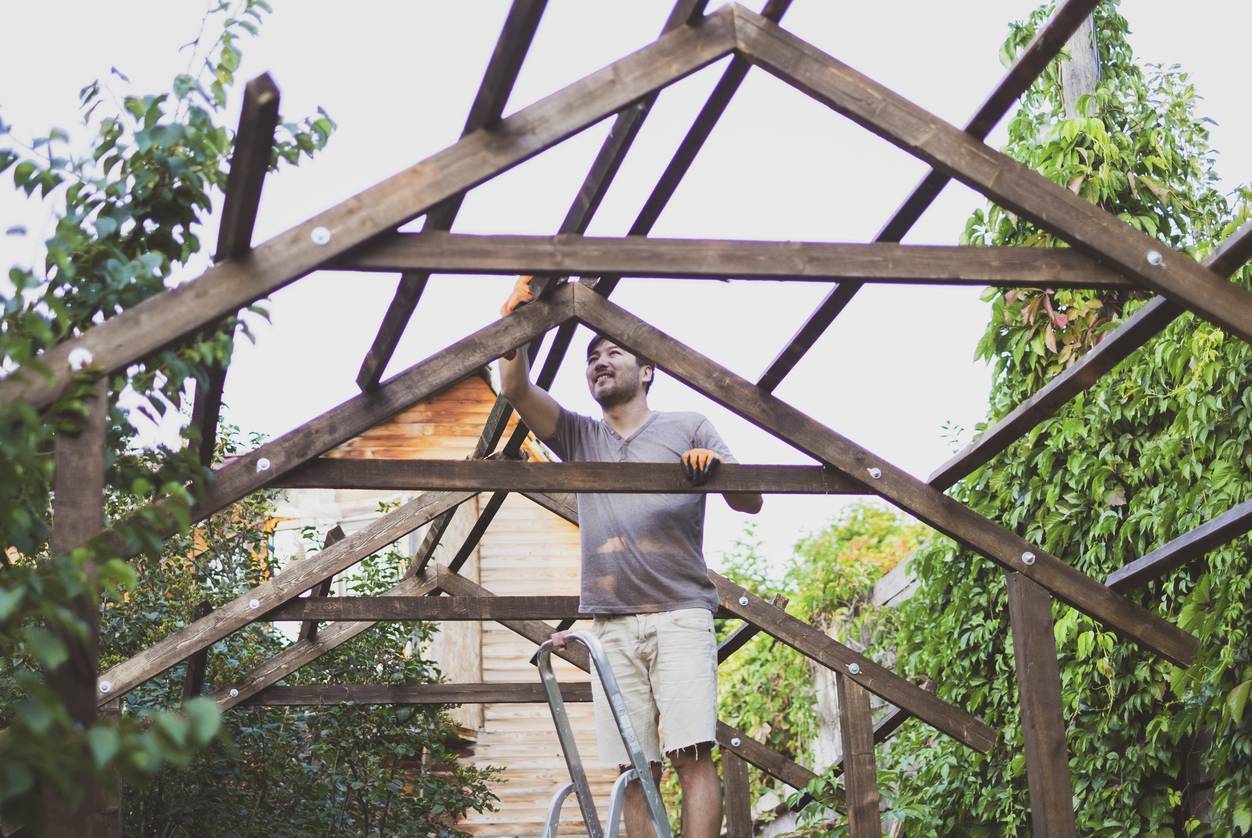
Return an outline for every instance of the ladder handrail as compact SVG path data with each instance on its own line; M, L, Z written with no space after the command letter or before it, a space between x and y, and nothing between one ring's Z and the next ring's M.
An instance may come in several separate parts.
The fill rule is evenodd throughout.
M602 685L618 730L639 780L659 838L671 838L668 819L648 762L631 724L625 702L599 639L586 631L570 631L565 633L566 641L577 640L586 647L595 672ZM568 719L558 682L552 670L551 655L555 643L547 639L538 649L537 664L563 752L590 838L603 838L604 834L600 824L585 773Z

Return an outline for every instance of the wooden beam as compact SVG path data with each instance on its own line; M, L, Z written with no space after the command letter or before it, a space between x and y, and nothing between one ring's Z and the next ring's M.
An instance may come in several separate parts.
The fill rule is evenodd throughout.
M1136 288L1127 278L1076 250L1065 248L945 246L886 243L859 244L701 239L662 239L639 236L612 238L564 234L555 236L479 235L424 232L394 234L376 239L328 264L327 268L354 271L392 272L400 270L463 274L558 274L700 279L730 279L821 282L854 280L866 283L1023 287Z
M471 497L472 492L424 493L314 556L294 563L287 569L131 658L114 666L101 676L97 692L100 703L126 693L198 651L211 645L324 580L346 569L426 523L439 514Z
M848 825L851 838L881 838L882 833L879 809L880 797L877 785L873 725L870 712L869 693L851 678L841 672L836 672L835 677L839 708L843 771L848 814Z
M272 482L303 463L469 375L496 358L567 318L572 311L570 297L559 295L550 300L529 305L526 309L483 328L388 380L376 390L350 398L299 427L217 469L192 510L191 522L199 521ZM165 521L165 534L176 532L180 523L160 502L138 513L145 528L151 529L154 521ZM145 545L117 540L114 546L123 556L136 554Z
M819 466L757 465L722 464L705 484L694 485L683 476L679 463L600 463L590 462L550 463L495 460L383 460L337 458L317 458L269 484L277 488L333 488L342 489L520 491L536 492L695 493L753 492L787 494L864 494L863 486L832 470Z
M1249 499L1202 525L1112 572L1105 581L1108 587L1122 594L1139 588L1203 556L1212 550L1252 530L1252 499Z
M821 462L839 470L913 516L1008 569L1023 572L1059 598L1130 639L1180 665L1190 664L1198 646L1198 640L1160 617L1132 603L1042 549L938 491L722 367L585 288L574 285L575 316L593 330L650 359L669 374Z
M1054 415L1075 396L1089 388L1182 314L1184 310L1163 297L1157 297L1136 311L1074 364L1059 374L1009 413L983 432L978 439L937 469L927 481L940 490L946 489L984 464L1042 421ZM1221 247L1203 261L1205 266L1220 276L1229 277L1252 256L1252 221L1231 235Z
M760 626L746 620L733 632L729 635L718 645L717 658L719 665L742 647L761 631ZM787 597L781 594L776 594L771 598L770 604L774 607L784 611L789 601Z
M719 720L716 735L717 741L724 754L730 752L785 784L797 789L803 789L817 779L817 775L735 728ZM825 801L838 811L846 811L845 799L841 789L835 791L832 799Z
M542 683L497 682L453 684L439 683L400 685L324 685L270 686L243 703L248 706L319 706L349 704L358 705L409 705L499 703L545 703L547 699ZM559 685L564 700L568 702L592 702L591 682L567 682Z
M200 695L203 691L206 672L209 648L205 647L188 658L182 693L182 697L184 701ZM192 617L193 622L209 615L213 610L212 603L207 600L202 600L193 608Z
M1018 573L1010 572L1006 576L1009 606L1031 805L1032 828L1035 835L1054 836L1076 836L1064 719L1062 713L1061 687L1051 608L1051 599L1042 587Z
M963 130L971 136L983 140L1016 103L1092 11L1099 0L1067 0L1039 30ZM758 386L771 393L833 322L860 289L860 282L841 283L832 290L771 363L758 381ZM875 237L875 242L899 242L904 238L951 180L947 173L932 169L913 190Z
M103 524L108 430L108 377L102 377L89 385L81 398L84 409L76 428L59 430L54 441L52 517L49 550L54 556L67 554ZM66 660L45 672L46 684L64 706L68 724L87 730L98 719L94 688L98 664L99 616L95 593L95 559L88 559L80 570L85 575L84 588L66 603L64 619L80 622L81 631L54 620L48 626L65 647ZM90 771L72 779L83 791L75 807L71 808L57 786L44 782L40 790L44 835L62 838L89 834L104 798L102 786Z
M441 202L519 164L654 91L683 78L727 55L734 48L733 13L728 7L710 15L697 27L680 27L639 50L504 119L496 129L477 131L419 164L408 168L254 249L247 260L232 260L216 265L197 278L147 300L38 356L45 374L25 373L0 380L0 401L25 400L38 409L48 405L72 377L67 358L76 349L87 349L100 372L113 372L273 292L380 233L391 231Z
M498 124L545 8L547 0L514 0L507 15L462 131L462 138L484 128L490 129ZM369 390L377 386L428 282L429 272L420 271L403 273L379 329L358 373L357 382L361 390ZM462 192L451 197L430 211L423 227L423 231L450 230L466 194Z
M751 838L754 834L751 808L752 804L749 777L748 764L732 750L722 750L722 764L725 807L725 835L729 838Z
M209 696L224 711L243 702L311 662L376 625L373 621L332 623L322 628L312 640L299 640L264 661L237 682L224 685ZM437 580L434 574L406 577L386 592L390 596L422 596L436 589Z
M319 629L317 620L305 620L301 625L298 635L298 640L309 641L315 640ZM341 526L337 525L327 533L322 546L323 550L343 540L347 536ZM310 597L329 597L333 581L333 577L328 577L308 592Z
M1215 274L1188 257L1139 232L1121 220L931 114L772 23L740 7L735 7L738 52L794 87L983 194L1005 208L1039 225L1095 258L1125 273L1128 278L1165 296L1245 340L1252 341L1252 293Z
M716 586L722 608L735 616L753 623L772 636L818 663L836 672L847 674L868 690L897 706L905 709L933 727L981 753L988 752L996 740L996 731L964 711L942 701L935 696L831 638L818 629L790 615L711 570L708 577Z
M242 257L249 252L263 185L270 163L274 135L279 117L280 93L271 76L264 73L249 81L246 86L229 169L214 261L218 262Z
M293 599L263 616L265 620L382 621L470 621L521 619L543 620L570 617L589 620L592 615L580 612L578 596L497 596L487 597L465 596L429 597L387 596L359 597L312 597Z

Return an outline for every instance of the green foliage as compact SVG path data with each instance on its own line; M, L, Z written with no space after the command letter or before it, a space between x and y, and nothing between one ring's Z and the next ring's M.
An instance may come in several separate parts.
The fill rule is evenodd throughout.
M88 367L65 395L41 414L22 402L0 404L0 547L5 568L0 580L0 726L0 802L7 820L34 817L37 784L50 784L72 802L82 791L75 778L93 769L107 782L115 770L131 780L154 776L168 763L183 763L215 734L215 711L199 703L139 720L102 720L88 729L73 721L43 676L66 656L65 637L83 636L89 630L68 606L85 598L117 598L139 578L118 556L118 546L159 552L166 528L187 528L191 501L207 476L188 447L140 452L139 416L159 417L180 407L188 378L204 384L208 365L229 357L234 321L220 331L169 348L109 377L108 491L113 505L136 513L111 519L114 535L58 556L48 550L54 435L75 429L85 416L94 372ZM217 38L188 45L203 65L197 75L179 75L170 92L143 94L131 91L127 77L119 70L81 89L82 138L58 128L26 142L0 120L0 173L9 172L15 188L47 204L57 220L40 265L12 267L0 289L0 373L24 378L46 373L38 357L43 350L166 289L200 252L199 224L224 182L233 136L221 123L240 57L240 37L254 32L268 5L262 0L241 0L211 9L203 31ZM323 114L285 127L276 154L290 161L321 148L334 126ZM125 390L138 405L129 412L117 407L117 396Z

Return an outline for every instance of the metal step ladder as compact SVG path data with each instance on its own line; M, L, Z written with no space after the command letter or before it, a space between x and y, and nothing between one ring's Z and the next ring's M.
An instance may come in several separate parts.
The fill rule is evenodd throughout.
M571 792L576 795L590 838L618 838L626 787L633 780L640 781L658 838L672 838L668 819L649 765L631 725L625 703L601 644L594 635L581 631L566 632L567 642L576 640L587 648L595 673L599 677L623 742L630 757L632 767L618 777L611 789L607 833L602 829L556 677L552 669L551 656L554 641L548 640L539 647L536 661L571 780L557 790L550 802L542 838L556 838L561 807Z

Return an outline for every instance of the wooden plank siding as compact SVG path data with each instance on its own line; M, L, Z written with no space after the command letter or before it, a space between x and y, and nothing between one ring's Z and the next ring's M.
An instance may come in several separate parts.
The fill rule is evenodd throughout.
M568 778L547 704L477 703L463 705L451 714L466 736L476 742L463 762L503 769L491 789L500 797L498 812L469 816L459 827L479 837L539 834L551 793ZM579 537L577 527L538 508L522 495L511 494L458 573L504 596L576 595L578 591ZM463 379L325 453L329 459L461 460L472 454L496 398L484 373ZM537 670L529 663L535 644L494 622L459 621L442 623L430 650L449 683L539 683ZM293 512L316 505L324 518L328 497L347 508L362 509L371 497L404 498L407 492L355 490L287 489L285 506ZM434 555L435 562L449 564L490 496L485 493L459 506ZM585 764L592 769L597 763L591 704L571 703L567 707ZM589 770L593 792L605 802L617 770ZM553 657L555 670L562 681L586 683L589 676L566 662ZM583 829L577 805L565 806L560 833L574 835ZM543 448L529 439L521 450L530 459L545 459ZM518 423L514 416L505 431L512 434Z

